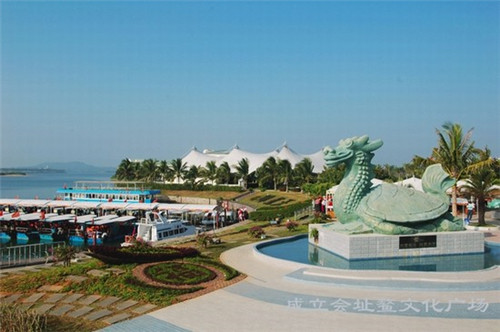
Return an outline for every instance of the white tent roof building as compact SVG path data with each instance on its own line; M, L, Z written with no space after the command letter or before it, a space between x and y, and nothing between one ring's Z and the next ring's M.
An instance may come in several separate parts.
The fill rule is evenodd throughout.
M323 149L322 149L315 153L308 155L303 155L295 152L285 143L279 148L267 153L254 153L240 149L237 144L228 151L215 151L206 149L201 152L194 147L191 150L182 160L188 167L192 166L205 167L207 162L211 161L215 161L216 165L219 166L226 161L231 168L232 171L235 171L238 164L242 159L247 158L249 162L249 172L252 173L258 168L270 157L282 160L288 160L291 164L293 169L297 163L306 158L310 158L314 168L313 169L315 173L319 173L323 171L325 165Z

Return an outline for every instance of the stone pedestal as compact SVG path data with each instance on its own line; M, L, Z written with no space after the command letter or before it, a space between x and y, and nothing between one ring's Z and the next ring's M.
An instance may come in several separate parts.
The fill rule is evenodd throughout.
M421 233L410 235L396 235L368 234L350 235L338 232L333 229L332 224L311 224L309 227L309 233L312 228L317 228L319 232L318 242L315 242L313 238L309 237L310 242L324 249L350 260L404 257L414 257L480 253L484 253L484 233L475 231L436 232L428 233Z

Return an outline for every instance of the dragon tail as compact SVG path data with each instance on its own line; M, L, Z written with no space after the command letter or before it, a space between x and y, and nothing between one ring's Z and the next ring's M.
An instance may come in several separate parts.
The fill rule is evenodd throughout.
M453 186L456 181L452 178L442 168L441 164L435 164L426 168L422 178L422 187L425 192L431 194L435 194L439 195L446 194L446 190Z

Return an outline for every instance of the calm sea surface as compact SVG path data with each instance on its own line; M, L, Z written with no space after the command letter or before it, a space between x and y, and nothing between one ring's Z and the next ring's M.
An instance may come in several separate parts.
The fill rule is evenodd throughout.
M0 198L9 198L32 199L36 197L40 199L53 199L56 195L56 191L66 185L71 188L75 181L108 181L113 174L111 173L99 173L95 174L87 173L78 173L69 171L64 173L35 173L24 176L0 176Z

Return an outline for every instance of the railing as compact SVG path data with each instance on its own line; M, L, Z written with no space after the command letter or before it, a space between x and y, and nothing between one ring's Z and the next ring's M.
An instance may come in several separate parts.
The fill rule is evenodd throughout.
M306 216L310 216L314 214L314 210L312 206L308 206L304 208L294 212L294 220L298 220Z
M53 259L53 255L54 249L61 245L66 244L62 240L61 242L41 243L17 246L0 248L0 269L10 267L21 266L39 263L46 263Z

